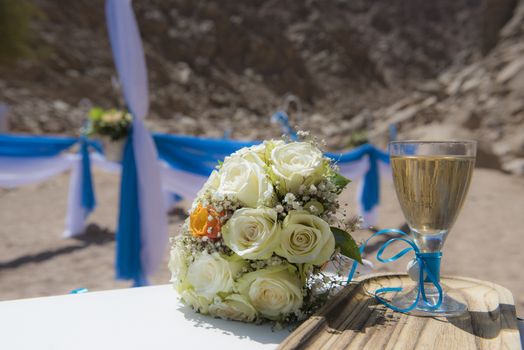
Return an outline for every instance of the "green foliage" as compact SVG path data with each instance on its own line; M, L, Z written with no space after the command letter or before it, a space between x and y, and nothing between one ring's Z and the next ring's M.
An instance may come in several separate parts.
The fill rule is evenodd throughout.
M90 136L105 136L109 137L114 141L127 137L130 125L132 120L130 114L126 112L113 109L105 110L99 107L94 107L89 111L87 133Z
M331 227L331 230L335 238L335 243L336 247L340 249L340 253L345 256L362 263L362 260L359 248L356 242L349 233L343 230L336 227Z
M369 142L369 139L366 131L356 131L358 132L353 132L350 136L349 140L347 141L345 146L348 148L353 148L365 144Z
M36 12L34 5L29 0L0 0L0 60L7 61L28 55L30 51L31 32L30 29L30 21Z
M331 177L332 177L333 182L338 189L339 194L351 181L351 180L338 173L334 173Z

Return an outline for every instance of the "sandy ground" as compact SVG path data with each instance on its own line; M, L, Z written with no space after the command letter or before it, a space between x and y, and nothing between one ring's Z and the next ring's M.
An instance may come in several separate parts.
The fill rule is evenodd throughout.
M74 289L84 287L92 291L108 289L130 287L130 282L114 280L114 234L116 223L119 177L96 171L95 177L98 207L89 220L89 226L85 234L75 239L62 239L68 186L68 173L45 183L12 190L0 190L0 300L65 294ZM518 314L524 315L524 242L522 238L524 234L524 179L484 169L476 169L470 193L460 216L447 241L444 250L443 273L486 279L511 289L517 303ZM391 183L384 180L380 213L380 228L401 228L404 223ZM150 279L153 284L167 283L169 279L168 267L164 267ZM183 210L177 210L175 215L170 215L170 234L174 234L183 217ZM353 204L357 184L352 184L350 189L342 195ZM403 262L387 269L401 271L407 262ZM360 239L369 236L370 231L362 231L357 234ZM382 271L386 268L376 263L377 270Z

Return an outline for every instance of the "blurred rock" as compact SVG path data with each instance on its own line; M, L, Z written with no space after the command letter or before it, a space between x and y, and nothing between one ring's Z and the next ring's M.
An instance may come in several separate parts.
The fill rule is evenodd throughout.
M148 66L151 108L147 123L151 129L166 132L222 137L230 131L233 138L258 139L280 136L281 130L269 122L269 117L281 106L286 93L296 94L302 102L302 116L290 112L290 124L326 139L329 149L340 150L346 146L349 135L364 130L375 144L385 146L389 138L389 126L396 125L399 138L470 138L480 140L478 165L499 169L523 157L524 111L524 0L451 0L398 2L357 0L347 1L337 0L263 3L253 0L243 1L225 0L220 2L181 0L170 1L133 2L142 35ZM71 2L67 8L51 0L38 0L38 6L44 15L33 20L37 44L47 54L18 61L15 66L0 65L0 100L10 105L12 129L17 132L77 134L91 106L122 107L123 101L119 85L110 83L116 75L105 28L102 0ZM88 97L89 104L77 103Z
M498 84L504 84L515 77L520 71L524 70L524 57L521 58L516 60L510 63L503 68L497 76L496 80Z
M518 158L507 162L504 164L503 169L508 172L517 175L524 176L524 158Z
M435 79L437 83L424 83L425 88L421 88L391 106L373 111L375 132L384 138L387 134L386 127L391 123L396 123L400 138L433 139L475 139L479 141L477 166L520 173L521 160L524 156L524 45L522 39L524 35L524 1L520 1L515 11L518 21L512 19L502 31L501 39L487 56L462 68L452 66ZM500 5L510 7L510 2L503 1Z

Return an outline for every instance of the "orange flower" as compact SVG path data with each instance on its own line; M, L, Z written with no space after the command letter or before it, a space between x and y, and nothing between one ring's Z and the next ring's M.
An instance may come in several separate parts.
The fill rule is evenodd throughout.
M213 239L217 238L221 228L220 215L212 208L203 207L200 203L191 214L190 217L190 229L194 237L204 237L206 236Z

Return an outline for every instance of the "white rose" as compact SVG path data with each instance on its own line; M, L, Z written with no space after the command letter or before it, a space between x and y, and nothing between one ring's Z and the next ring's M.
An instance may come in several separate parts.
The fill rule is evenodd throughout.
M266 166L265 151L265 146L263 143L261 144L249 147L245 147L233 153L230 157L239 157L259 165L262 167Z
M292 192L296 193L301 185L305 185L316 184L321 181L326 168L324 159L322 153L318 148L311 144L306 142L294 142L290 143L277 145L272 151L270 159L272 172L276 179L280 181L280 189L281 193L285 193Z
M260 208L258 209L244 208L236 211L234 214L222 228L222 233L225 244L238 255L245 259L266 259L270 258L279 242L280 227L277 221L277 212L269 208Z
M276 253L293 263L308 263L316 265L321 265L329 260L335 249L335 240L330 228L329 224L320 218L305 211L291 211L284 220L281 233L280 244L276 249Z
M232 154L232 156L240 156L250 161L255 162L263 166L269 162L271 151L278 145L284 144L283 140L267 140L263 142L263 143L249 147L245 147L239 150Z
M175 244L171 249L170 253L170 257L169 261L168 266L172 274L171 282L173 283L175 287L179 285L185 278L188 270L187 255L186 253L179 245Z
M209 191L213 192L216 191L219 185L219 180L218 171L214 169L206 181L203 186L197 194L195 201L193 203L193 207L197 206L199 201L198 201L205 193Z
M221 301L213 304L209 306L209 312L211 315L225 319L240 321L245 322L253 322L257 316L257 312L253 306L248 302L246 298L238 294L231 294Z
M203 314L207 314L210 306L211 300L202 296L197 295L194 290L191 289L179 290L180 296L185 303L190 306L195 310Z
M206 253L199 255L189 267L187 273L187 282L194 290L197 295L212 299L218 292L231 292L233 288L233 278L241 269L244 264L240 261L230 261L223 258L220 254L216 252L210 255Z
M240 294L247 298L259 313L269 319L274 320L278 320L289 314L296 312L302 307L303 299L300 280L296 274L296 269L289 265L270 267L245 274L238 282L238 287Z
M271 206L274 198L274 192L273 187L263 167L256 163L247 160L241 157L228 157L224 162L219 172L219 183L216 192L222 195L232 195L238 199L242 204L248 207Z

